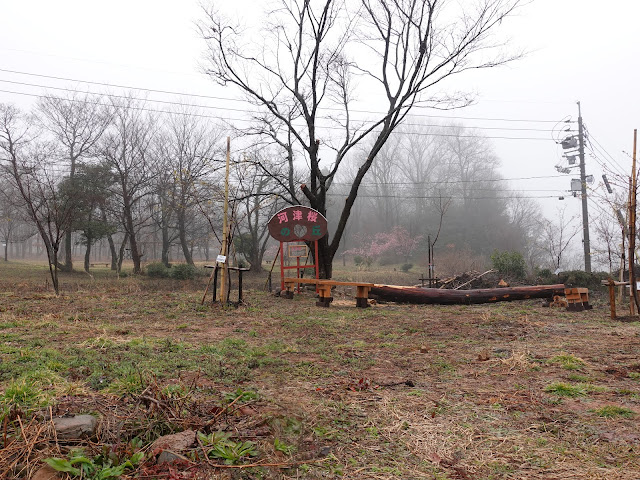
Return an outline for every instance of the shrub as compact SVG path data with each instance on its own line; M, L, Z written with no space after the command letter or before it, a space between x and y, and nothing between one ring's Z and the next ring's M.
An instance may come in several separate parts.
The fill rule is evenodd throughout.
M401 267L401 271L405 273L407 273L413 266L413 264L409 263L404 263Z
M354 258L354 262L356 266L360 267L364 267L364 266L368 267L371 266L372 262L372 258L363 256L356 255Z
M593 290L597 290L601 289L601 280L606 280L609 275L605 272L600 272L588 273L578 270L562 272L558 275L559 283L564 283L565 285L586 288Z
M178 264L173 267L170 272L171 278L179 280L187 280L195 278L196 274L196 267L192 265L188 264Z
M501 252L497 250L491 255L492 267L500 273L519 279L526 277L526 263L521 253L513 251L505 251Z
M149 277L163 278L167 278L170 274L170 270L161 262L151 263L146 266L146 272Z

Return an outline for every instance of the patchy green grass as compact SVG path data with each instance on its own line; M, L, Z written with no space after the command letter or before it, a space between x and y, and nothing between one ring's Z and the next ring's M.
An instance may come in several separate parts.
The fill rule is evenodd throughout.
M337 289L330 309L317 308L312 294L303 294L292 301L273 297L260 289L265 279L247 277L246 304L236 309L200 303L206 278L183 281L130 276L119 280L97 269L93 280L82 274L62 274L63 295L55 297L45 288L46 269L10 263L0 279L0 413L11 425L18 412L26 422L43 416L50 406L55 413L100 411L105 402L115 402L117 414L125 418L135 406L140 417L126 428L146 447L158 436L185 428L196 413L215 423L203 432L208 461L236 467L249 462L293 463L290 468L239 469L236 478L286 479L453 478L640 478L640 468L629 458L640 453L631 436L627 440L620 425L634 421L626 412L609 412L593 406L621 403L633 413L639 404L636 352L640 346L638 324L612 324L595 296L593 311L572 313L539 307L537 301L475 306L411 306L379 303L368 309L356 309L352 289ZM415 283L415 275L382 271L353 273L337 268L336 275L380 282ZM145 459L146 478L166 478L170 473L154 471ZM170 406L170 417L156 416L163 406ZM594 429L603 430L600 441L593 443ZM484 361L477 354L485 349L491 354ZM192 451L192 461L207 464ZM7 455L0 449L0 466ZM90 461L100 453L91 451Z
M587 396L587 389L582 385L574 385L560 382L556 382L546 386L543 391L554 394L558 396L567 397L572 397Z
M635 416L635 412L627 407L623 407L614 405L608 405L591 411L600 417L610 418L619 417L630 418Z
M585 366L585 362L581 359L571 354L560 354L562 355L557 355L549 359L548 362L550 364L558 364L563 368L567 370L578 370Z

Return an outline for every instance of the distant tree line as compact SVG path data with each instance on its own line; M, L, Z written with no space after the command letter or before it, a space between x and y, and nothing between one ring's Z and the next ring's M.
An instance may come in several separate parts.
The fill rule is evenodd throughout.
M58 290L58 271L73 270L72 239L84 245L84 270L89 272L92 246L103 239L108 241L112 269L119 272L125 257L132 259L134 273L141 273L143 260L149 256L144 246L150 238L159 238L161 243L161 261L169 267L169 251L173 245L178 245L185 262L193 265L193 249L199 247L208 252L210 247L221 243L215 234L220 230L224 153L221 148L221 130L214 124L204 121L193 108L186 106L159 114L145 107L145 101L131 96L104 96L73 93L67 97L43 96L31 112L24 112L12 105L0 104L0 229L6 262L10 243L25 241L37 234L49 261L54 289ZM244 241L240 248L251 262L259 267L266 247L263 216L273 210L278 201L266 179L246 160L234 159L232 184L234 229ZM263 198L259 193L266 189L270 194Z

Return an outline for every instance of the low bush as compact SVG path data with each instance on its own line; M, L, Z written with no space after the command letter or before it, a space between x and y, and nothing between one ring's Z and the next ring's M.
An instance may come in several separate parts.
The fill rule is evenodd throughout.
M153 263L149 264L144 268L146 268L146 272L149 277L162 278L166 278L170 276L170 271L162 262Z
M526 263L521 253L513 251L501 251L495 250L491 257L492 267L500 273L518 279L523 279L526 275Z
M189 280L195 278L197 271L196 267L192 265L188 264L178 264L173 267L170 271L170 277L177 280Z
M372 259L370 257L366 257L357 255L354 258L354 262L356 266L361 267L370 267L372 263Z
M409 272L413 266L413 264L409 263L404 263L401 267L401 271L405 273Z
M579 270L575 270L573 271L561 272L558 276L560 281L558 283L563 283L568 286L577 287L588 288L591 290L597 290L602 288L601 284L601 280L606 280L609 276L609 274L605 272L597 272L589 273Z

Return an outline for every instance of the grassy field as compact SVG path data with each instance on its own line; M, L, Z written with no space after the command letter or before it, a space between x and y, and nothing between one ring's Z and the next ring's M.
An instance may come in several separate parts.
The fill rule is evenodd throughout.
M236 309L200 303L207 278L184 282L130 277L117 279L106 269L96 269L93 278L79 272L61 276L63 295L52 295L42 266L13 263L0 265L0 411L4 434L0 449L0 478L27 478L48 457L69 458L73 449L83 448L82 456L94 465L120 465L141 451L144 459L124 471L122 478L320 479L640 479L640 431L637 426L640 409L640 323L610 322L607 305L596 302L593 311L574 313L542 307L535 301L472 306L420 306L377 304L368 309L356 309L352 291L338 291L330 309L317 308L310 292L286 301L261 290L265 277L250 278L245 304ZM170 468L155 465L149 444L159 436L190 428L202 432L198 446L186 454L188 460ZM53 439L49 417L75 413L94 413L102 418L95 438L69 446ZM417 274L336 271L337 277L414 284Z

